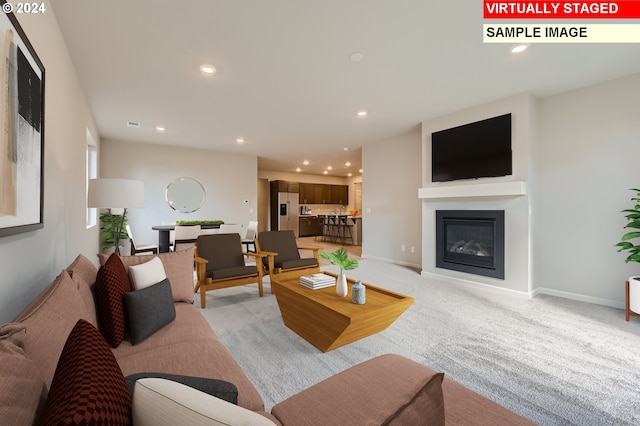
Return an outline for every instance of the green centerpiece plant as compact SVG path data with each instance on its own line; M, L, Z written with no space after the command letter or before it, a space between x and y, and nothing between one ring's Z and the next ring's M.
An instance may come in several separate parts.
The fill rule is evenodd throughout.
M215 219L213 220L179 220L175 221L176 226L177 225L202 225L219 224L223 224L224 222L223 220Z
M348 293L346 276L344 273L345 270L352 270L358 267L358 261L349 257L346 248L342 247L333 252L320 252L319 256L324 259L329 260L331 263L340 267L340 273L336 285L336 292L338 296L345 297Z

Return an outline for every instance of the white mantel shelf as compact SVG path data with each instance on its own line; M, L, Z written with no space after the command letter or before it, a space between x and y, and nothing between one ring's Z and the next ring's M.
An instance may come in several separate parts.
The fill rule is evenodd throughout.
M419 188L418 194L420 199L436 199L459 198L499 197L515 197L522 196L527 194L527 186L525 181L512 181L510 182L505 182L447 186L439 186L435 187Z

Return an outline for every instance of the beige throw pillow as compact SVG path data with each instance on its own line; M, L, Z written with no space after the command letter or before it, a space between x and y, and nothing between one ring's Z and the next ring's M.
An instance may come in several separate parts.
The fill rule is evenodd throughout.
M129 267L129 274L133 290L140 290L158 283L167 278L162 261L157 257L155 257L147 262L137 265L133 265Z
M137 426L171 426L180 424L193 426L216 425L232 425L273 426L274 422L257 413L215 397L177 382L159 378L143 378L136 382L133 397L133 424Z

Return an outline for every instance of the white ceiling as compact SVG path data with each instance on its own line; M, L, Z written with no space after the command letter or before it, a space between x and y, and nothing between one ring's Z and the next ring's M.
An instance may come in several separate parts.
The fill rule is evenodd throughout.
M361 147L408 132L423 121L464 108L525 91L543 97L640 71L640 44L533 44L523 55L510 54L510 44L482 44L482 1L404 0L50 0L102 137L151 143L186 146L257 156L260 170L294 171L299 165L305 173L320 174L328 164L334 166L331 175L343 176L360 168ZM198 67L205 62L218 68L215 77L204 77ZM348 58L352 52L363 52L364 60L355 63ZM364 120L355 115L360 108L370 111ZM139 130L126 127L127 121L141 122ZM155 130L157 124L167 127L163 134ZM240 146L234 140L242 136L246 142ZM351 161L352 168L344 168L345 161ZM310 160L310 166L302 166L302 160Z

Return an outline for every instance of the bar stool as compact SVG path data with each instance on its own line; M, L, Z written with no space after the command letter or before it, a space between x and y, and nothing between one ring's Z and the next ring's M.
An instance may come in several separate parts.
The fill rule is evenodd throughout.
M329 214L331 215L327 215L328 225L327 233L329 238L330 242L334 243L337 241L338 233L338 219L336 215L334 214Z
M317 215L318 221L318 233L315 238L316 242L319 235L321 237L321 241L326 241L328 230L328 225L327 216L325 215Z
M351 241L352 246L354 243L352 232L353 223L349 223L348 215L338 215L338 235L344 245L348 237Z

